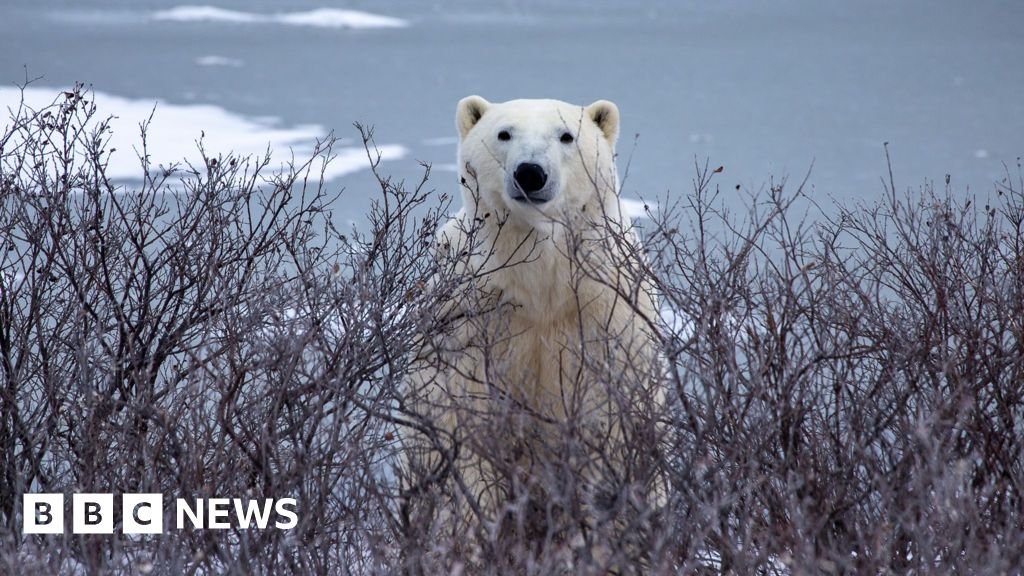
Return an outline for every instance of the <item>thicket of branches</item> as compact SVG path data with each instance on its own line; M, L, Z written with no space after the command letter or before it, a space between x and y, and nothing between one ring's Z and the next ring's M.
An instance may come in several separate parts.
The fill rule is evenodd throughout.
M428 528L460 492L457 469L444 465L412 487L405 477L404 441L413 427L453 453L463 449L411 401L406 372L426 339L453 328L438 308L465 282L435 257L434 232L449 210L448 195L429 191L426 178L412 187L380 176L376 201L363 226L336 229L329 209L339 198L319 177L333 142L281 170L266 159L202 153L202 165L154 166L141 157L142 184L120 185L105 177L108 130L87 92L77 89L44 110L12 110L0 141L0 573L246 574L509 573L797 574L814 573L1013 573L1024 567L1024 454L1024 185L1019 164L990 193L969 199L948 185L902 193L888 177L876 200L800 213L793 206L804 192L779 185L751 197L748 213L726 213L708 166L696 166L693 192L654 211L643 227L644 258L629 261L656 289L663 315L648 319L664 362L631 375L609 375L607 385L628 389L656 384L665 398L657 408L628 411L628 458L601 452L622 447L575 443L568 428L545 457L550 481L572 486L579 458L613 461L617 479L652 478L662 488L655 495L631 492L629 482L605 486L604 518L570 489L526 490L512 530L481 524L462 533ZM168 505L177 497L296 498L300 524L293 530L175 530L152 536L22 535L21 495L27 492L162 492ZM497 432L471 448L499 457L508 450ZM371 133L363 131L369 161L378 175Z

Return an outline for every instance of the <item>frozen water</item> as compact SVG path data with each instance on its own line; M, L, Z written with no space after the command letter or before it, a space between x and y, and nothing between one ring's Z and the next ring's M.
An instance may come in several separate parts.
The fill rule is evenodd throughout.
M278 130L274 144L288 146L289 134L308 125L354 137L353 121L374 126L378 140L406 144L406 156L383 167L397 181L418 182L421 160L436 165L430 185L449 193L456 192L454 108L459 98L476 93L494 101L523 97L551 97L584 104L603 97L618 103L622 116L618 166L630 165L623 195L628 198L677 198L691 190L695 160L726 168L713 179L733 209L746 202L745 192L764 188L772 177L799 181L814 163L806 192L824 206L830 198L868 201L882 196L880 177L886 173L884 143L889 141L897 188L916 187L951 174L956 193L987 194L1024 151L1024 69L1013 59L1024 51L1024 3L1012 0L944 4L940 10L928 0L842 2L729 0L710 2L691 0L519 0L485 5L469 0L367 2L359 0L339 6L320 0L297 0L285 6L270 0L227 0L189 6L167 0L93 0L86 4L55 0L5 3L0 10L0 85L7 86L42 74L39 86L60 87L84 80L102 93L130 100L161 100L156 123L162 110L193 103L212 105L257 125L253 130ZM361 219L378 185L366 170L343 170L341 185L351 192L338 217ZM191 117L187 145L204 126ZM281 119L268 127L254 119L265 116Z

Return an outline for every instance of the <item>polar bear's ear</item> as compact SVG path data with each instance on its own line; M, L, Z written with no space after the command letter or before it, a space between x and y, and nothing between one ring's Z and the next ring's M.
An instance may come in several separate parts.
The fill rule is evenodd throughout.
M610 145L614 146L618 137L619 127L619 112L617 106L612 102L605 100L599 100L586 107L585 112L587 116L600 128Z
M464 139L468 133L482 117L490 105L488 101L481 97L476 95L471 95L460 100L457 106L456 121L456 126L459 133L460 139Z

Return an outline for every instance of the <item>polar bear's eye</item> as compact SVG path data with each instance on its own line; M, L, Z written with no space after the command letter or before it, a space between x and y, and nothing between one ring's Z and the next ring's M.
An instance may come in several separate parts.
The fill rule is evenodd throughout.
M507 141L511 139L511 136L509 132L505 130L503 130L498 133L498 139L502 141Z
M565 144L569 144L573 142L574 138L572 134L568 132L566 132L562 134L559 141Z

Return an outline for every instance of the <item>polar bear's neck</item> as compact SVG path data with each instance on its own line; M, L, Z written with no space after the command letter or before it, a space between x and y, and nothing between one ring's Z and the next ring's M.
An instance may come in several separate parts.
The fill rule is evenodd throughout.
M482 252L487 260L475 268L484 275L487 286L500 288L502 301L513 305L537 323L562 322L567 314L577 315L581 307L600 308L603 298L615 299L614 290L605 288L588 276L585 269L601 262L615 261L612 255L603 253L604 243L593 241L594 232L584 228L584 219L571 223L552 221L542 226L527 226L508 219L499 223L488 222L484 236L490 240ZM572 234L567 230L570 225L574 227Z

